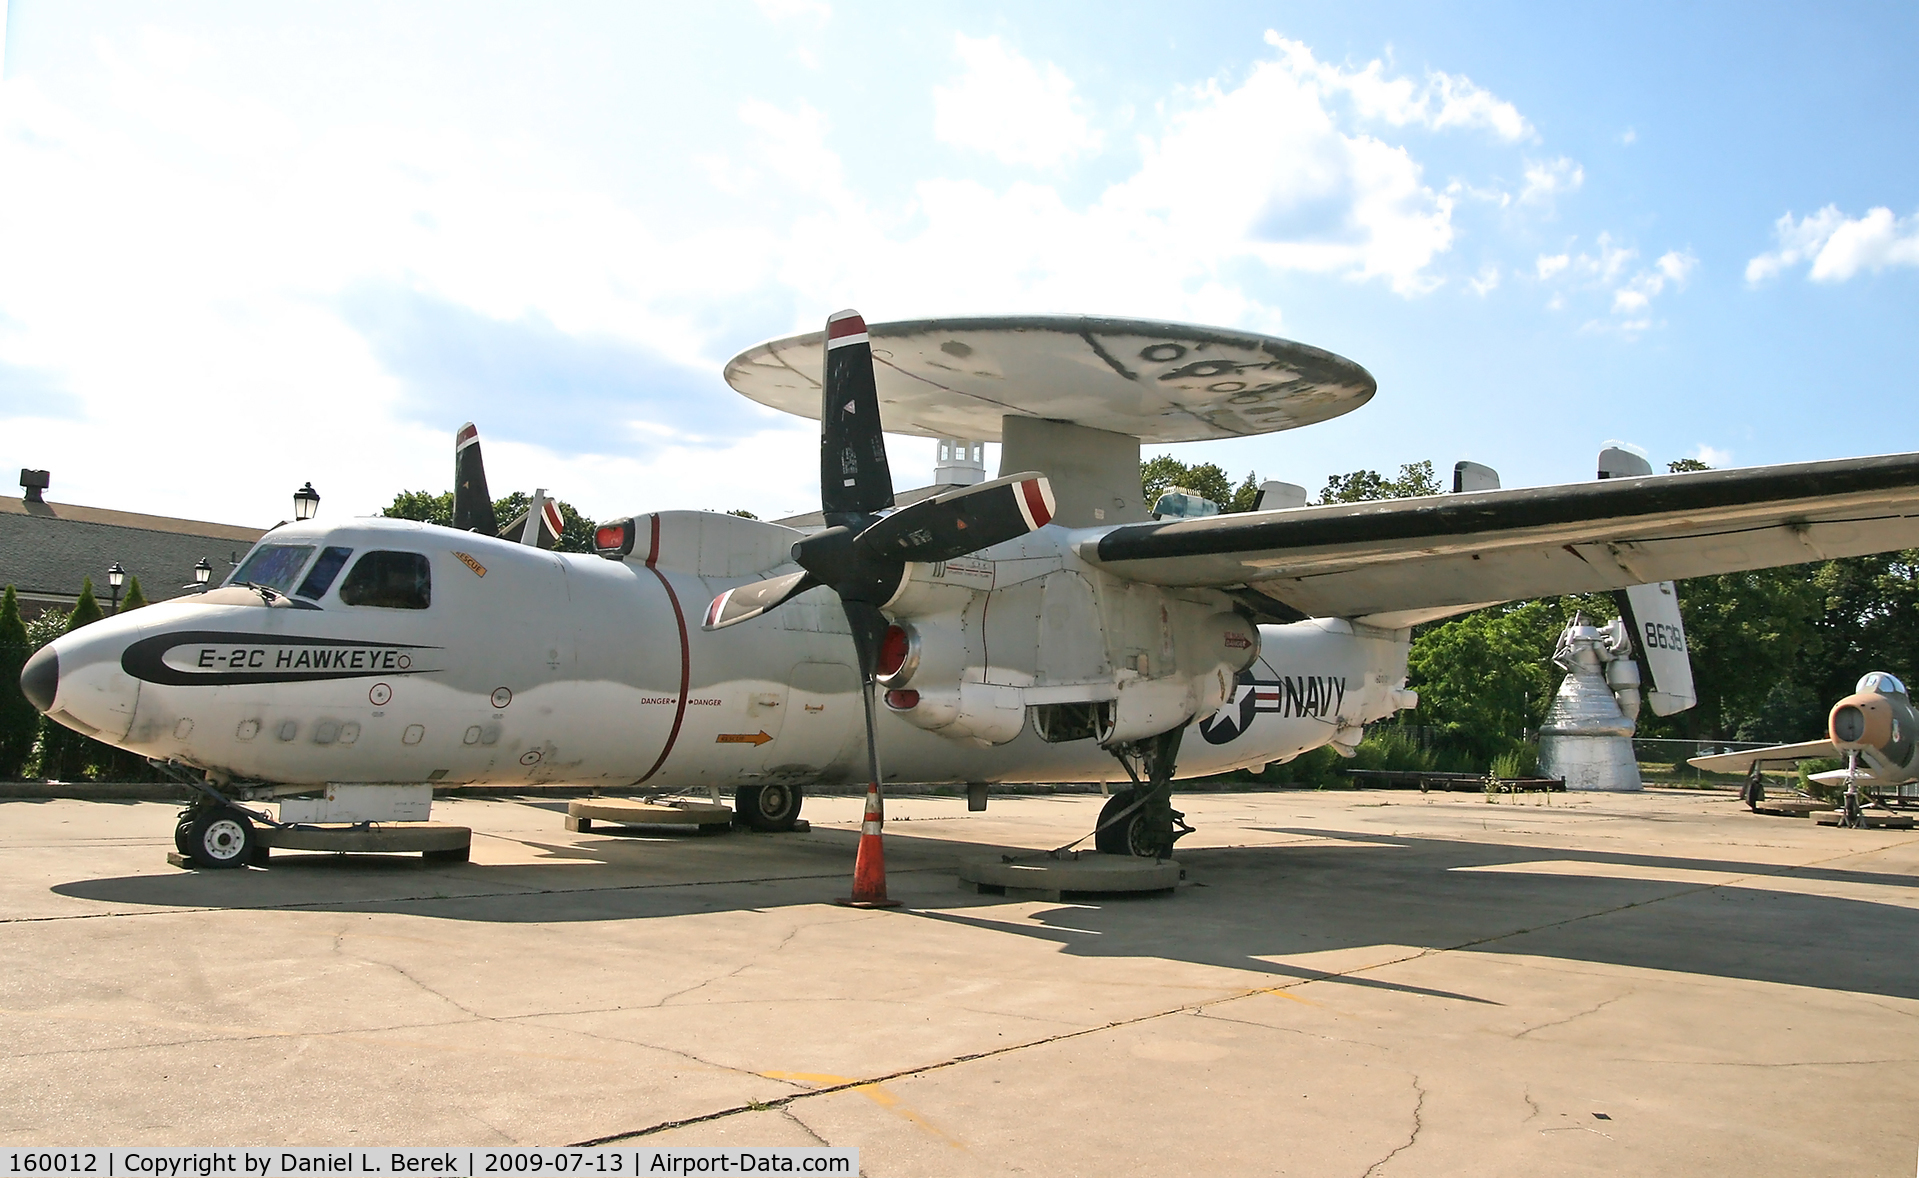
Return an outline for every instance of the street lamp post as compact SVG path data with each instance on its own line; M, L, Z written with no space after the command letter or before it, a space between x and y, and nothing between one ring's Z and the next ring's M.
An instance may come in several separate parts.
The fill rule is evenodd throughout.
M294 494L295 516L297 521L309 520L315 516L321 498L309 480Z
M126 574L119 562L115 561L107 571L107 578L111 591L111 613L118 614L118 599Z
M193 569L193 579L194 587L200 592L205 592L209 582L212 568L207 558L202 557Z

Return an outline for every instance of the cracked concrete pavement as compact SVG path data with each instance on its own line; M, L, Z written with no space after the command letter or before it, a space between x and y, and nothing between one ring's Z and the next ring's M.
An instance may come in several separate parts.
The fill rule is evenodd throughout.
M1919 837L1751 816L1729 794L1655 792L1522 800L1390 792L1182 795L1199 832L1181 843L1189 878L1173 897L1091 904L1010 901L958 891L952 868L963 858L1058 845L1091 828L1097 797L999 798L981 815L954 799L899 798L887 807L893 912L843 909L861 800L809 799L812 833L785 836L568 834L553 804L471 800L436 804L435 818L475 828L473 863L283 854L265 871L190 873L166 867L173 809L153 803L9 802L0 811L0 1142L32 1145L658 1143L859 1146L867 1174L1218 1172L1369 1175L1614 1173L1905 1174L1919 1149Z

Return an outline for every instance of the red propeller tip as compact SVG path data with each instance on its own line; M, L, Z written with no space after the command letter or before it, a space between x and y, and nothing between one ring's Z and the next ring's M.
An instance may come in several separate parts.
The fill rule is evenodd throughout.
M837 313L829 317L826 332L828 349L846 344L865 342L868 337L866 323L857 311L849 309Z
M1040 480L1030 479L1019 483L1019 506L1029 525L1035 529L1046 526L1052 519L1055 506L1048 486Z

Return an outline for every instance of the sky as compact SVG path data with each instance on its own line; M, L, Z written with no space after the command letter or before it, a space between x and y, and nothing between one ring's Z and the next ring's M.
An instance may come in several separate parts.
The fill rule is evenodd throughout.
M403 489L446 490L455 428L479 422L495 494L542 485L596 519L661 508L748 509L768 518L817 507L817 425L745 402L720 379L728 357L852 305L870 319L1047 311L1158 318L1266 332L1333 350L1368 367L1380 392L1356 413L1300 430L1163 451L1318 489L1331 473L1473 459L1517 486L1590 479L1602 445L1739 466L1912 450L1919 330L1919 7L1888 5L1461 4L851 4L833 0L717 0L703 5L0 1L0 469L50 468L54 500L261 526L288 516L293 488L311 479L327 513L373 513ZM890 443L899 488L930 482L934 443L900 436Z

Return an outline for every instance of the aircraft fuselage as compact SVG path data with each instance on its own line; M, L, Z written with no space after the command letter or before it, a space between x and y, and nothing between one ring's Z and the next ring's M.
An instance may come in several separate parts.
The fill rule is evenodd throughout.
M311 522L278 527L260 543L309 550L286 557L285 588L271 593L236 585L106 619L58 640L54 717L132 751L209 770L216 779L277 785L281 793L338 783L549 784L670 791L776 783L827 784L865 780L862 710L853 644L837 600L817 589L750 623L705 633L699 618L715 594L766 568L766 560L735 555L731 576L668 567L673 561L563 554L409 521L366 519L329 526ZM1259 628L1259 656L1192 725L1178 764L1182 778L1288 759L1402 707L1407 634L1326 620ZM998 745L929 731L882 707L878 737L886 780L931 783L1125 780L1117 761L1090 738L1047 744L1027 725ZM1052 527L1009 546L1008 571L1041 559L1070 566L1073 534ZM997 674L989 659L965 674L1000 691L1034 691L1031 673ZM370 552L392 552L420 564L396 563L379 585L357 570ZM327 583L308 597L324 555L340 550ZM998 591L985 591L978 613L986 617Z

